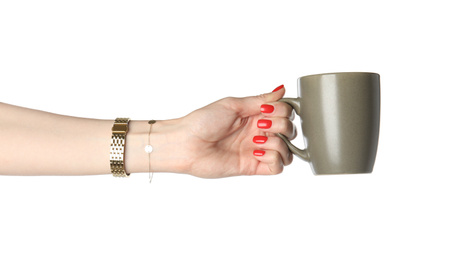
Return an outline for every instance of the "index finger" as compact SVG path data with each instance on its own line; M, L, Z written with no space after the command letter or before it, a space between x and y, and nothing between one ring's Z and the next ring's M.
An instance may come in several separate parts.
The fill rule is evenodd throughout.
M289 105L287 103L281 102L277 101L279 102L274 102L270 103L262 104L260 108L263 115L267 117L282 117L290 119L288 120L293 120L295 115L295 113L293 113L293 108Z

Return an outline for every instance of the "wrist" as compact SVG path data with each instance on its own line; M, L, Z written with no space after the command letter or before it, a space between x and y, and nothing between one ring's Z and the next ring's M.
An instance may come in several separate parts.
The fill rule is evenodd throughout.
M183 141L183 133L182 120L178 119L160 120L153 124L149 140L148 136L150 127L147 120L130 120L129 129L126 139L125 158L125 163L126 171L130 173L143 172L186 172L188 168L186 163L188 158L184 158L185 154L180 153L178 147ZM145 147L149 144L153 147L153 151L149 154L145 152Z

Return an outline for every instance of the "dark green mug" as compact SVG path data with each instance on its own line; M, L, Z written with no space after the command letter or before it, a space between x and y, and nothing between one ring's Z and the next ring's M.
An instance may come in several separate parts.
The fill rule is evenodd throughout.
M343 72L341 73L329 73L305 76L298 79L298 98L283 98L281 101L288 103L300 117L305 144L305 149L300 149L295 146L282 134L276 134L282 138L293 154L310 163L315 175L338 174L371 173L375 162L378 144L380 117L380 77L377 73L354 72Z

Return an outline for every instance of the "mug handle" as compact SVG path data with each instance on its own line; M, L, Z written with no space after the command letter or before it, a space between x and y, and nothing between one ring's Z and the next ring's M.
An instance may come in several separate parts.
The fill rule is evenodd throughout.
M287 137L280 133L276 133L276 136L280 137L286 144L291 152L298 157L309 163L310 159L308 152L304 149L300 149L294 145L289 141ZM297 98L283 98L278 101L280 101L289 104L293 109L298 116L299 116L300 110L300 104L301 100L298 96Z

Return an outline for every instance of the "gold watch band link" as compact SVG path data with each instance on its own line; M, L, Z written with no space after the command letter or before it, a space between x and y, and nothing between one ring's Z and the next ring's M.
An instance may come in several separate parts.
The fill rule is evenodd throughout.
M112 133L110 151L110 165L111 171L114 177L127 177L131 174L125 172L125 166L124 162L125 150L126 135L128 131L128 126L130 119L128 118L117 118L114 123L112 129Z

